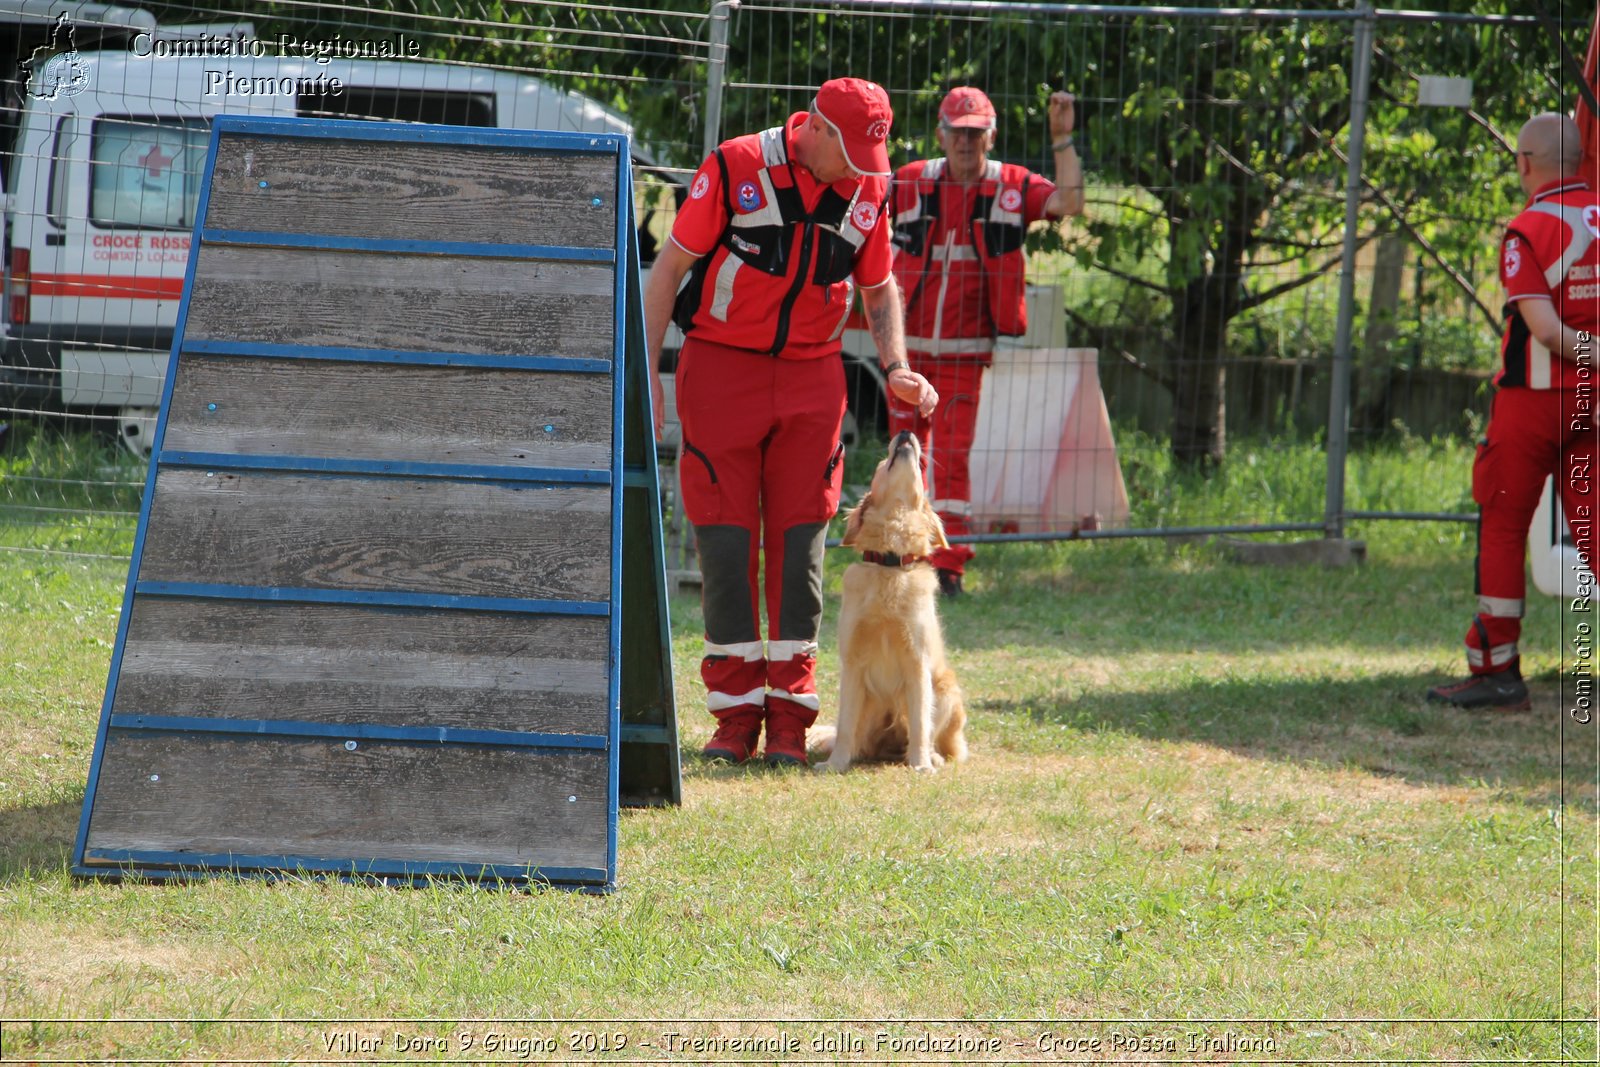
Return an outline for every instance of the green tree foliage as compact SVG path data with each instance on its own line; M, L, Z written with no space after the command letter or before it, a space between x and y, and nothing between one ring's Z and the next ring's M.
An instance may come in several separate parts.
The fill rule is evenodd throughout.
M1196 19L1166 22L1130 18L1110 25L1116 69L1103 72L1118 87L1088 119L1096 124L1096 170L1116 184L1139 188L1157 208L1141 219L1125 210L1091 221L1087 256L1117 274L1116 258L1155 259L1165 265L1160 278L1142 280L1160 294L1169 309L1169 357L1162 376L1174 392L1173 453L1182 463L1220 462L1224 449L1225 344L1227 325L1240 313L1286 291L1286 283L1252 286L1249 267L1255 254L1272 246L1296 262L1326 255L1344 210L1328 141L1349 122L1349 37L1344 27L1323 22L1262 24Z
M1080 135L1094 204L1073 250L1082 265L1112 273L1143 293L1142 304L1164 337L1147 369L1173 392L1172 449L1179 462L1204 467L1220 462L1225 448L1225 387L1230 323L1249 312L1261 316L1296 290L1338 269L1343 238L1355 26L1349 19L1104 16L902 17L810 12L739 14L729 63L733 81L723 130L761 129L807 103L809 87L843 72L871 77L890 88L896 108L895 146L901 159L929 154L936 102L952 84L984 86L1001 111L997 156L1047 169L1042 102L1049 88L1065 86L1078 94ZM1426 274L1425 297L1474 322L1487 352L1498 315L1480 288L1494 288L1494 249L1500 228L1520 200L1505 143L1531 113L1563 107L1573 94L1557 75L1555 44L1533 23L1499 25L1409 20L1376 22L1359 243L1396 231L1410 240ZM1471 110L1416 107L1418 75L1469 76L1475 88ZM1581 51L1587 25L1568 25L1569 45Z
M1119 42L1098 74L1103 104L1086 117L1094 129L1094 170L1104 180L1143 191L1137 205L1158 204L1153 214L1131 205L1093 220L1081 258L1155 290L1168 310L1169 358L1160 373L1174 391L1173 457L1189 465L1219 462L1224 451L1224 395L1227 324L1241 314L1265 306L1338 267L1344 224L1353 26L1316 20L1245 22L1200 19L1166 22L1132 18L1106 27ZM1383 22L1378 25L1363 165L1364 200L1359 242L1399 229L1420 248L1426 269L1457 285L1452 298L1491 327L1494 316L1477 293L1474 260L1491 274L1498 229L1519 197L1503 142L1529 114L1559 107L1564 93L1553 77L1553 43L1535 27ZM1473 111L1415 107L1418 74L1468 75L1475 86ZM1129 254L1164 265L1158 278L1138 277L1117 267Z
M845 73L874 79L890 89L897 115L891 147L897 162L932 154L937 102L953 84L982 85L1001 110L997 157L1049 170L1043 100L1052 86L1072 89L1079 99L1079 142L1088 172L1091 213L1070 248L1080 264L1123 278L1141 323L1158 324L1162 338L1145 368L1173 392L1173 457L1201 468L1221 461L1225 443L1224 399L1230 323L1269 314L1295 290L1337 270L1343 236L1354 26L1350 19L1130 15L846 9L809 5L715 9L729 19L722 136L765 128L806 107L820 82ZM1359 241L1399 232L1427 275L1422 297L1461 317L1463 334L1491 347L1496 318L1494 252L1500 229L1520 201L1506 144L1529 114L1570 107L1574 88L1561 77L1554 42L1538 25L1387 19L1376 22ZM253 17L270 31L418 34L431 57L516 69L584 93L629 115L640 137L662 161L692 168L700 159L713 8L707 0L659 0L627 7L486 0L402 0L379 11L266 2ZM1431 74L1471 77L1475 91L1471 110L1416 107L1418 76ZM1581 56L1592 9L1569 12L1566 41ZM1478 0L1479 14L1502 15L1515 0Z

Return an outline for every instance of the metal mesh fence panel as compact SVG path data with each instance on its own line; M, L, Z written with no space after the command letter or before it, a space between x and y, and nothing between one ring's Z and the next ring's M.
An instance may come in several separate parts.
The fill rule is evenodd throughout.
M651 209L672 204L670 162L697 154L706 81L708 12L554 3L421 3L390 11L318 2L257 4L231 9L170 4L144 9L69 4L0 15L0 63L7 72L0 126L8 209L5 228L4 357L0 361L0 550L119 556L128 555L184 278L211 116L227 113L633 134L642 214L651 232L661 232ZM306 299L316 299L316 280L306 279ZM295 306L275 310L292 321Z
M1373 62L1374 109L1362 163L1365 198L1359 290L1361 299L1354 340L1351 427L1357 442L1398 432L1471 433L1488 413L1486 380L1497 363L1503 299L1497 272L1497 252L1505 224L1523 205L1511 156L1519 126L1536 112L1571 109L1578 88L1560 75L1559 54L1548 32L1532 20L1395 19L1380 21ZM1582 53L1582 35L1573 33L1567 43Z
M1494 253L1500 227L1519 201L1505 143L1531 113L1567 107L1574 89L1555 76L1556 43L1532 18L1375 17L1359 227L1347 234L1344 217L1357 13L1190 10L893 2L813 5L754 2L741 7L732 38L724 132L769 126L808 104L811 87L827 76L858 75L882 82L895 100L894 163L938 155L936 107L952 85L984 87L1000 113L993 156L1051 175L1045 100L1051 87L1074 91L1089 203L1083 217L1032 229L1029 274L1043 309L1019 342L1001 341L990 373L1000 433L974 445L973 464L988 471L1032 467L1036 528L1073 535L1096 517L1051 501L1036 472L1056 462L1072 471L1080 500L1103 498L1094 483L1120 474L1129 502L1120 524L1131 531L1220 526L1311 527L1322 523L1327 486L1319 451L1327 445L1341 259L1347 240L1356 247L1351 435L1356 449L1384 447L1403 437L1470 434L1484 420L1500 325ZM1040 431L1078 381L1078 352L1092 352L1114 436L1115 463L1098 462L1079 435ZM1358 484L1348 507L1460 510L1458 493L1432 501L1393 500ZM1440 79L1455 78L1462 99L1435 100Z
M980 391L972 456L974 529L980 537L1101 536L1211 528L1322 530L1341 252L1357 246L1348 425L1357 452L1404 438L1471 434L1485 414L1500 311L1494 257L1499 228L1519 202L1506 145L1527 115L1570 105L1551 37L1530 19L1377 14L1358 229L1345 232L1344 197L1357 11L1277 12L883 0L879 2L606 5L466 0L370 8L311 3L106 9L5 23L0 64L15 56L3 113L7 215L0 388L0 549L127 555L183 272L207 121L220 111L634 132L644 256L664 241L685 180L712 139L780 125L830 76L855 75L883 83L894 102L893 163L936 156L936 108L952 85L983 87L999 112L993 158L1054 174L1044 100L1052 87L1074 92L1087 203L1084 215L1029 231L1028 333L999 339ZM845 331L852 439L869 443L889 425L876 354L864 330ZM1435 500L1397 500L1353 484L1348 510L1462 511L1464 493L1444 489ZM1575 49L1583 28L1564 27Z

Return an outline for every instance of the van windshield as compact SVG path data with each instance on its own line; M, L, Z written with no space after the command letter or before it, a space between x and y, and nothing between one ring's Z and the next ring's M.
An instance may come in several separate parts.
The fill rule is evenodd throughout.
M208 127L203 122L133 116L102 119L95 123L92 148L90 221L98 227L115 228L121 227L187 229L192 227L208 140Z

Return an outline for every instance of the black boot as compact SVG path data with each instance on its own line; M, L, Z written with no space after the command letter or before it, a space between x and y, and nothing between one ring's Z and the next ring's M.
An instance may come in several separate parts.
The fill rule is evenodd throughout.
M1444 703L1458 708L1515 711L1529 710L1531 706L1529 692L1520 674L1519 662L1515 661L1498 672L1472 675L1462 681L1434 687L1428 690L1426 698L1429 702Z

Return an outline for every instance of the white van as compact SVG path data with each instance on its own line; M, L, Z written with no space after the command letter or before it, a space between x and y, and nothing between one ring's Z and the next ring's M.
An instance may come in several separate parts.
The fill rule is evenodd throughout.
M220 113L379 119L582 132L631 133L626 120L590 98L511 73L420 61L233 55L171 55L172 49L141 47L137 37L128 51L77 52L46 87L30 85L7 178L0 408L116 412L123 441L136 451L148 451L180 299L212 116Z

